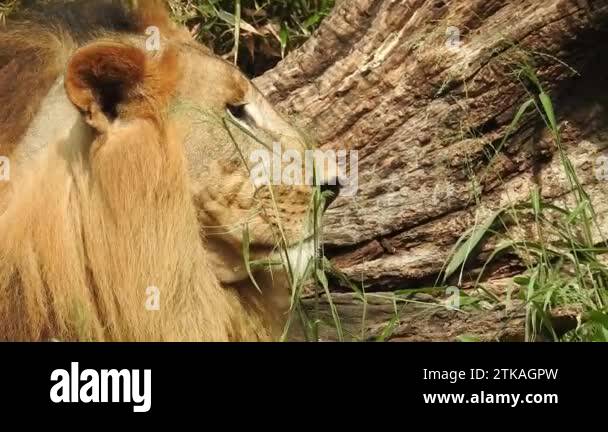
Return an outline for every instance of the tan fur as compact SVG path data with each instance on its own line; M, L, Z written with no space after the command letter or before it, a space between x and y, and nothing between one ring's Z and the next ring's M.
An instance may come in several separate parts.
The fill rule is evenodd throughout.
M37 340L51 337L70 340L227 340L233 331L230 321L231 300L215 281L210 280L201 243L190 241L199 234L195 215L189 203L178 149L166 131L158 130L149 120L136 120L126 125L115 126L97 153L86 160L77 151L68 162L60 152L72 151L58 145L53 156L33 174L20 179L19 199L2 218L3 245L0 262L1 311L0 333L3 339ZM150 312L143 308L147 286L162 287L162 306L160 312Z

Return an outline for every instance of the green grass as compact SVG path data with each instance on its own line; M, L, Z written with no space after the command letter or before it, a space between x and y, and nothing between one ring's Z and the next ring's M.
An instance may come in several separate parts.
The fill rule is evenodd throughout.
M521 63L515 76L529 91L530 98L522 104L500 145L495 150L495 156L525 115L536 112L549 132L557 150L557 156L568 181L569 199L558 204L544 200L538 186L533 188L527 202L511 203L493 214L483 222L476 223L457 243L444 270L444 282L463 269L483 240L493 235L499 242L487 261L477 279L478 287L487 266L505 253L515 253L526 267L525 273L513 280L525 305L526 319L525 337L529 341L537 340L540 334L558 341L608 341L608 269L603 258L608 254L608 247L596 219L594 207L577 174L576 170L563 146L561 132L552 100L537 77L532 67ZM564 333L555 328L553 316L557 310L566 310L575 315L578 325ZM515 230L524 226L533 226L533 238L523 239L515 234ZM493 165L491 157L488 169Z
M335 0L170 0L170 6L176 20L188 26L199 40L212 48L216 53L233 62L251 76L256 76L271 68L290 51L304 43L311 35L335 4Z
M0 24L3 24L8 16L15 10L18 5L19 1L20 0L6 0L1 4L0 5Z

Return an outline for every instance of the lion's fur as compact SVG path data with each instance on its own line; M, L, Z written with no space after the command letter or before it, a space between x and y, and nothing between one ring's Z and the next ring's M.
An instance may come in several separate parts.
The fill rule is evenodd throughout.
M3 126L0 130L0 155L10 155L35 115L37 108L63 69L67 57L62 52L64 45L62 39L47 31L34 31L24 27L18 26L9 30L0 32L0 90L0 122Z
M92 133L84 121L73 129L68 139L50 144L44 156L14 168L8 188L0 189L0 340L41 340L49 338L68 340L268 340L276 337L278 312L249 293L221 285L210 266L188 183L184 158L177 131L166 122L166 102L159 88L171 89L171 77L163 76L141 99L148 102L126 121L111 123L103 136L84 138ZM89 24L87 35L70 35L70 28L59 19L48 24L21 24L0 33L0 155L11 155L34 117L41 102L63 71L68 57L97 31L104 35L117 29ZM147 287L161 287L161 311L149 311L144 307ZM154 6L136 20L137 26L166 16ZM155 71L146 69L149 78Z
M239 322L231 322L240 316L238 298L220 287L210 274L202 244L197 241L199 229L186 187L180 154L168 131L159 130L149 121L138 121L117 132L112 140L104 143L94 160L84 158L81 152L59 146L52 151L58 152L20 181L19 197L2 218L1 228L3 245L0 255L0 333L4 339L36 340L45 338L131 340L221 340L256 336L243 334ZM162 311L152 312L144 309L145 289L149 286L162 287ZM59 153L74 152L69 162ZM141 151L133 151L134 146L140 146ZM126 141L133 147L124 147Z

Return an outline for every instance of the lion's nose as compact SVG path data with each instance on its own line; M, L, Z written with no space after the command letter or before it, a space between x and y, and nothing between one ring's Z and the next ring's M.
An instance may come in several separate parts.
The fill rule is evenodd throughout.
M339 195L341 187L338 178L332 178L332 179L320 185L320 190L325 198L325 203L324 210L326 210L335 200Z

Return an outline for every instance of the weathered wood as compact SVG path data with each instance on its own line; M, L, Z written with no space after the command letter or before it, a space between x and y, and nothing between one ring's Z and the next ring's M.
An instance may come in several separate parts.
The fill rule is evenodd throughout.
M606 185L598 180L593 172L598 155L608 147L607 62L603 54L608 28L608 0L451 0L343 0L309 42L256 82L271 100L314 132L323 147L359 150L359 193L354 197L339 198L327 214L326 241L334 261L347 275L371 288L383 289L415 285L434 278L442 268L451 247L466 229L503 205L528 199L530 188L537 184L548 201L565 196L567 189L554 144L537 114L528 115L489 167L486 154L491 145L498 146L520 105L531 96L516 75L521 62L530 62L554 101L563 133L564 145L600 214L600 224L605 227L608 204ZM454 34L452 27L460 30L460 40L451 39Z
M340 318L340 323L345 340L373 341L378 340L403 341L459 341L466 337L481 341L523 341L525 336L525 312L520 302L513 303L508 308L503 305L487 310L475 309L449 310L437 300L413 298L411 303L393 303L390 299L392 293L379 293L368 297L366 306L355 294L333 294L332 299ZM334 340L338 338L335 322L330 311L329 303L324 297L320 301L310 298L304 301L305 306L310 315L312 321L319 319L319 340ZM304 340L303 332L295 330L293 336L294 340Z
M326 296L304 298L303 303L310 323L318 323L318 336L321 341L339 339L339 327L344 340L351 341L481 341L526 341L526 304L517 298L495 303L480 301L472 305L455 305L450 303L454 296L446 296L438 290L432 294L420 293L410 296L396 295L392 292L367 293L364 301L361 295L349 293L332 293L332 302L339 318L337 322L331 311L331 306ZM563 307L553 310L547 317L555 334L561 336L577 327L580 316L580 309ZM552 341L554 336L546 327L541 325L536 328L534 337L536 341ZM292 327L291 340L306 340L301 325L297 322ZM510 283L507 279L495 279L490 290L497 294ZM309 338L314 333L309 332Z

